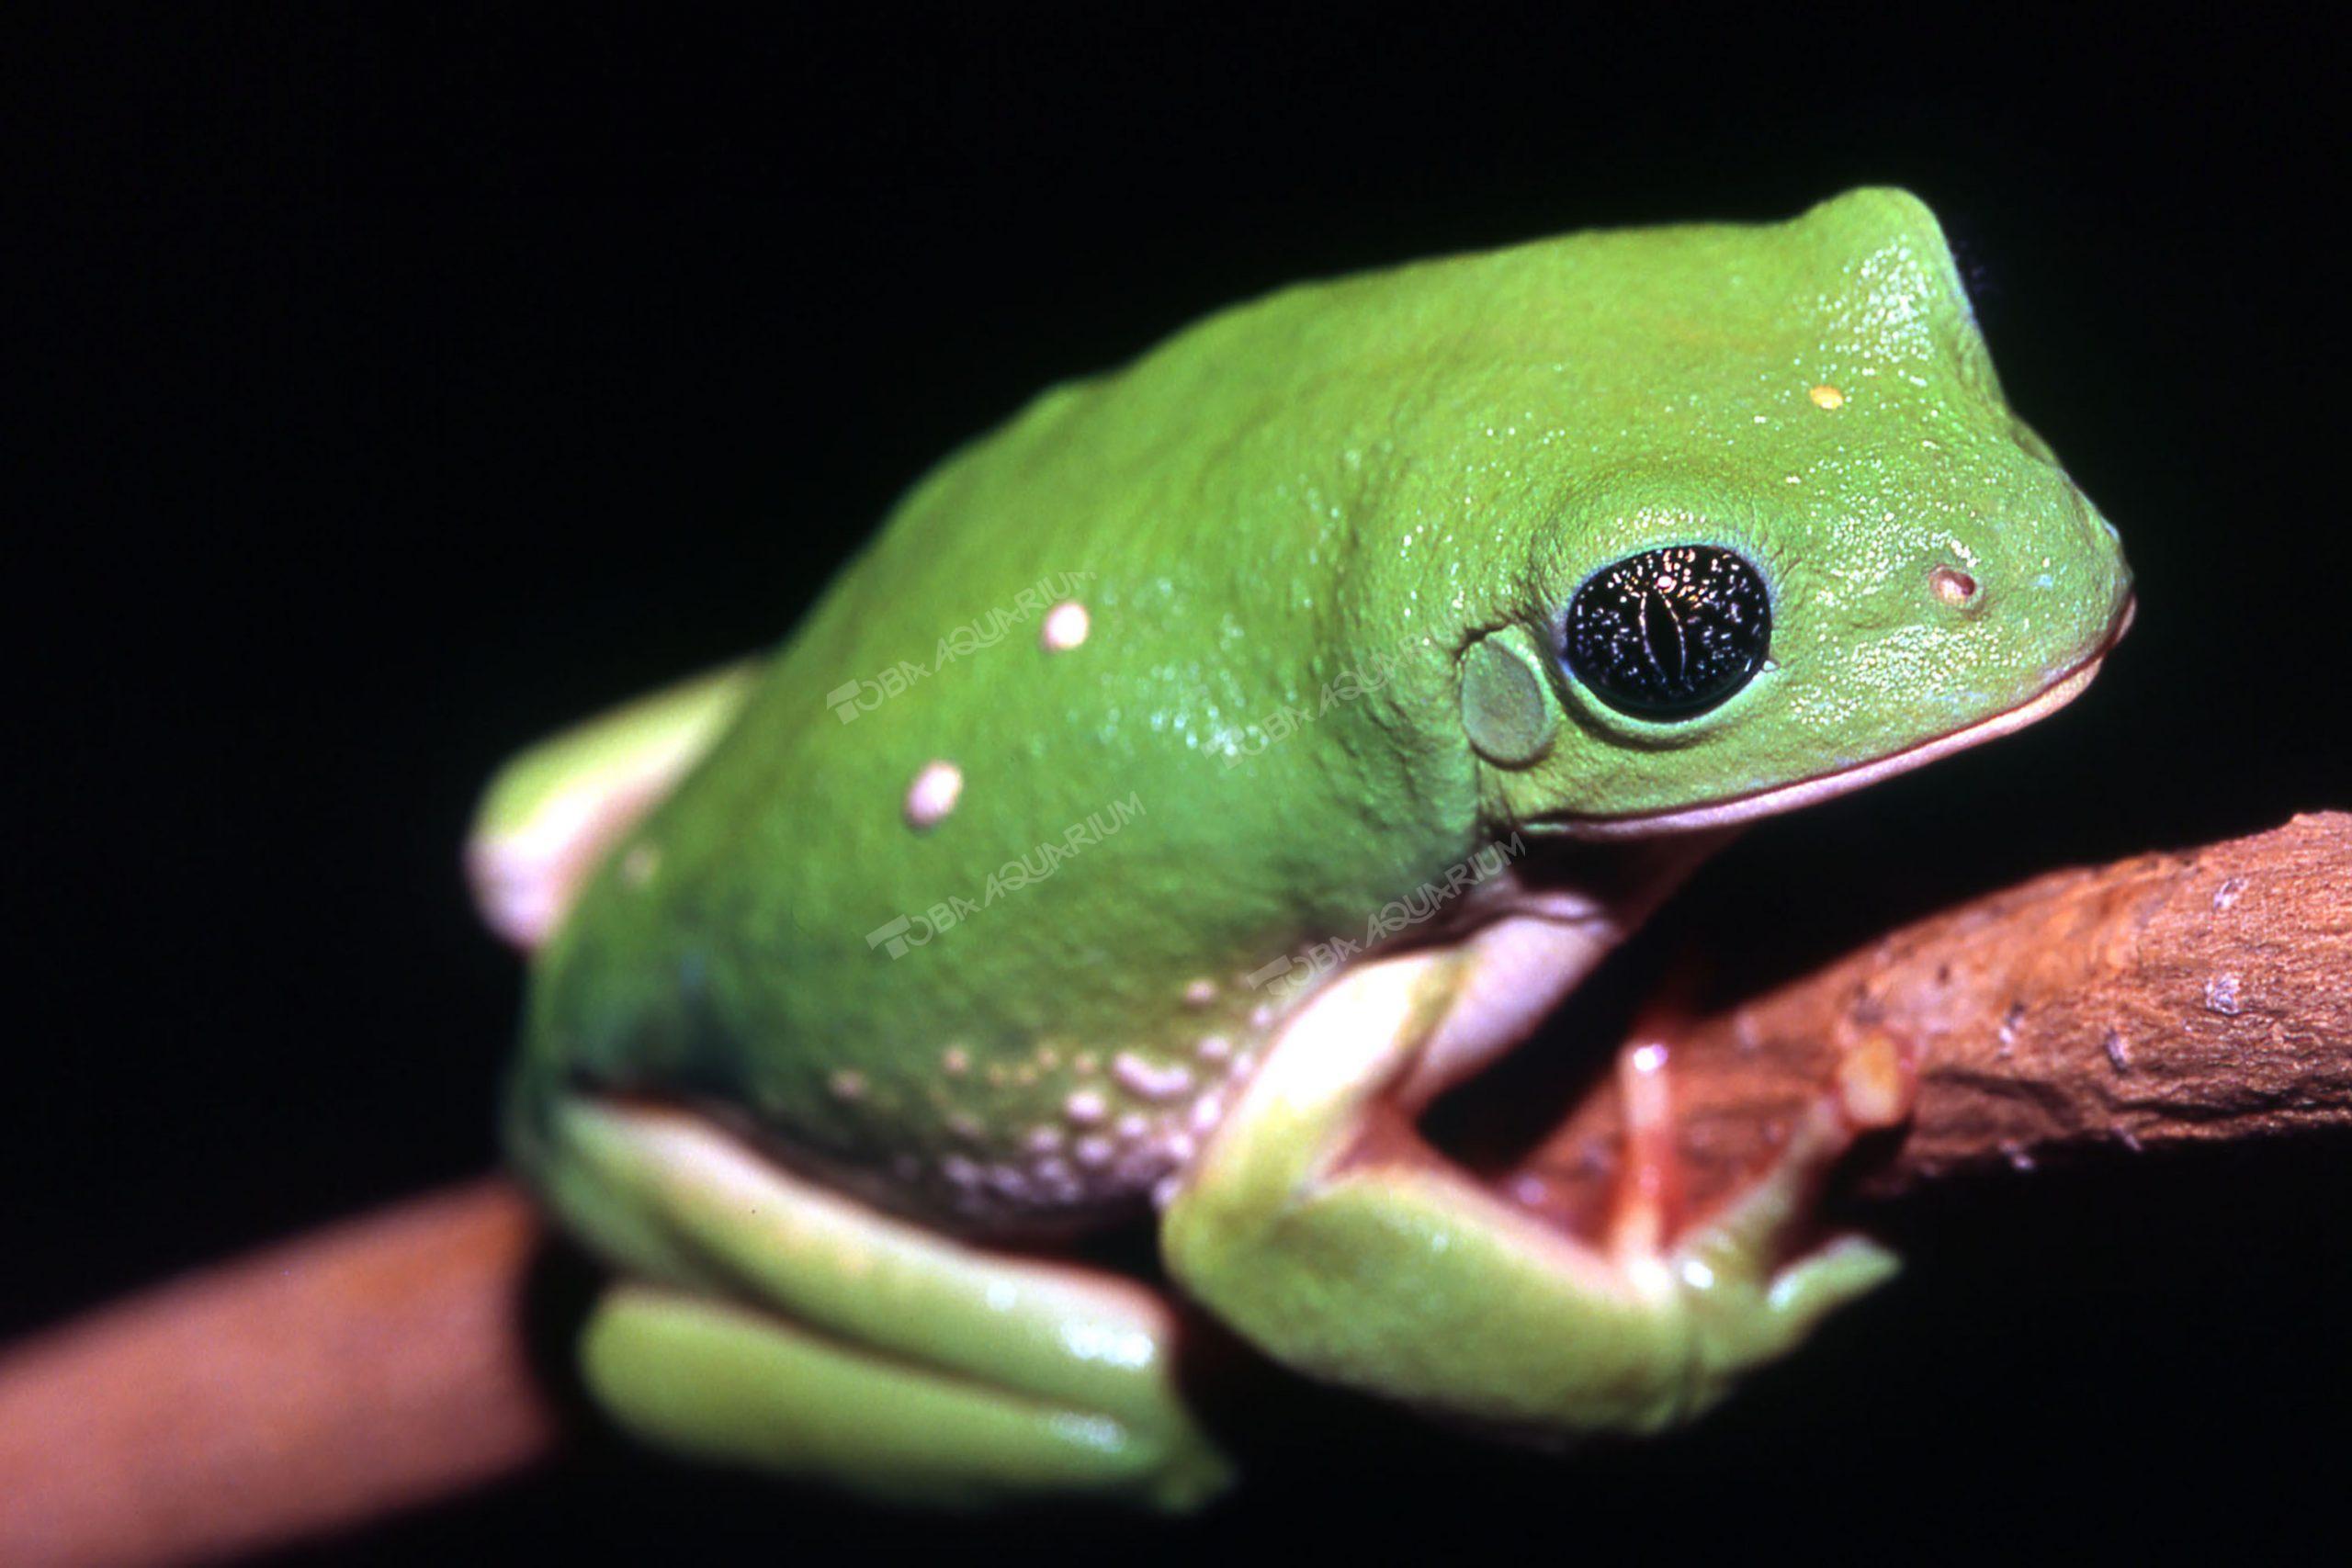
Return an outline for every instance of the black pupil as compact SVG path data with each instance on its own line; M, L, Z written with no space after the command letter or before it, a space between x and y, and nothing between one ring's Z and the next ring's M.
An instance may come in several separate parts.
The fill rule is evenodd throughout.
M1770 637L1770 605L1763 580L1754 566L1735 551L1709 545L1679 545L1643 552L1605 568L1578 589L1566 615L1563 653L1571 673L1613 709L1649 719L1689 716L1721 704L1747 683L1764 661Z

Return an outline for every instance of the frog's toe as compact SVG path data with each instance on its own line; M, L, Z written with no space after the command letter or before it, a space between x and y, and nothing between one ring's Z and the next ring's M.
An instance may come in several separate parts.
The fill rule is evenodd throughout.
M1885 1284L1900 1270L1897 1257L1877 1243L1859 1235L1841 1235L1792 1262L1775 1267L1762 1258L1729 1258L1705 1245L1678 1253L1675 1266L1690 1325L1691 1374L1686 1414L1698 1414L1727 1398L1746 1373L1792 1353L1834 1311Z
M1860 1135L1895 1125L1907 1117L1917 1093L1916 1063L1883 1037L1872 1036L1844 1055L1833 1085L1799 1122L1774 1163L1719 1211L1679 1235L1667 1260L1681 1289L1692 1329L1693 1410L1709 1407L1729 1393L1740 1373L1792 1352L1833 1311L1886 1283L1899 1269L1899 1259L1886 1248L1860 1235L1842 1234L1801 1251L1823 1182Z

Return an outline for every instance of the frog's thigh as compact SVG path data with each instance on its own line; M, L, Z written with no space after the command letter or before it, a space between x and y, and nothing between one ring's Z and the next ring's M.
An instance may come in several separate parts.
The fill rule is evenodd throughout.
M669 1448L816 1478L888 1498L969 1503L1049 1494L1086 1494L1179 1509L1202 1503L1225 1486L1227 1467L1189 1413L1173 1382L1176 1323L1165 1303L1135 1282L1072 1266L992 1254L877 1213L779 1170L731 1136L688 1114L571 1100L555 1108L549 1197L653 1282L616 1285L594 1314L582 1346L588 1385L624 1426Z
M526 950L538 946L553 931L606 849L669 792L733 720L754 682L759 665L749 660L702 674L582 723L528 750L502 768L486 792L469 836L466 856L469 880L481 918L500 935Z
M1430 1408L1483 1420L1563 1431L1656 1429L1719 1398L1737 1371L1785 1352L1828 1309L1886 1277L1890 1260L1868 1244L1847 1242L1782 1269L1787 1241L1838 1129L1794 1139L1789 1157L1720 1220L1668 1242L1630 1225L1631 1243L1600 1247L1561 1234L1483 1190L1418 1140L1393 1097L1461 985L1462 964L1428 953L1382 962L1339 979L1291 1025L1166 1210L1162 1242L1170 1270L1193 1294L1275 1357L1306 1372Z

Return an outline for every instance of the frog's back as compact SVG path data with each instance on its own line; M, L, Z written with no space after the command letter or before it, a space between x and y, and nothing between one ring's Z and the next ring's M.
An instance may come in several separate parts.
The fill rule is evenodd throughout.
M740 1107L778 1153L924 1214L986 1226L1121 1206L1183 1160L1280 1019L1263 974L1460 861L1479 843L1471 757L1427 716L1450 710L1466 582L1521 541L1495 522L1530 510L1492 453L1498 405L1558 423L1617 417L1601 399L1656 400L1615 368L1633 358L1670 381L1693 293L1660 256L1728 280L1695 305L1740 333L1751 230L1689 229L1671 236L1592 235L1292 289L1206 320L1121 373L1055 389L919 484L781 652L730 733L607 863L537 970L518 1126L557 1085L582 1082Z

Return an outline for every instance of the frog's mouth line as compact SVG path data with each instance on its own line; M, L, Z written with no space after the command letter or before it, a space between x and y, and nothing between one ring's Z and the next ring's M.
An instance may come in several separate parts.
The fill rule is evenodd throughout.
M1977 723L1876 760L1812 778L1701 807L1637 816L1555 818L1550 825L1569 839L1604 840L1730 826L1805 807L1924 765L1943 757L2027 727L2065 706L2086 688L2134 618L2137 601L2128 599L2104 641L2085 660L2021 705Z

